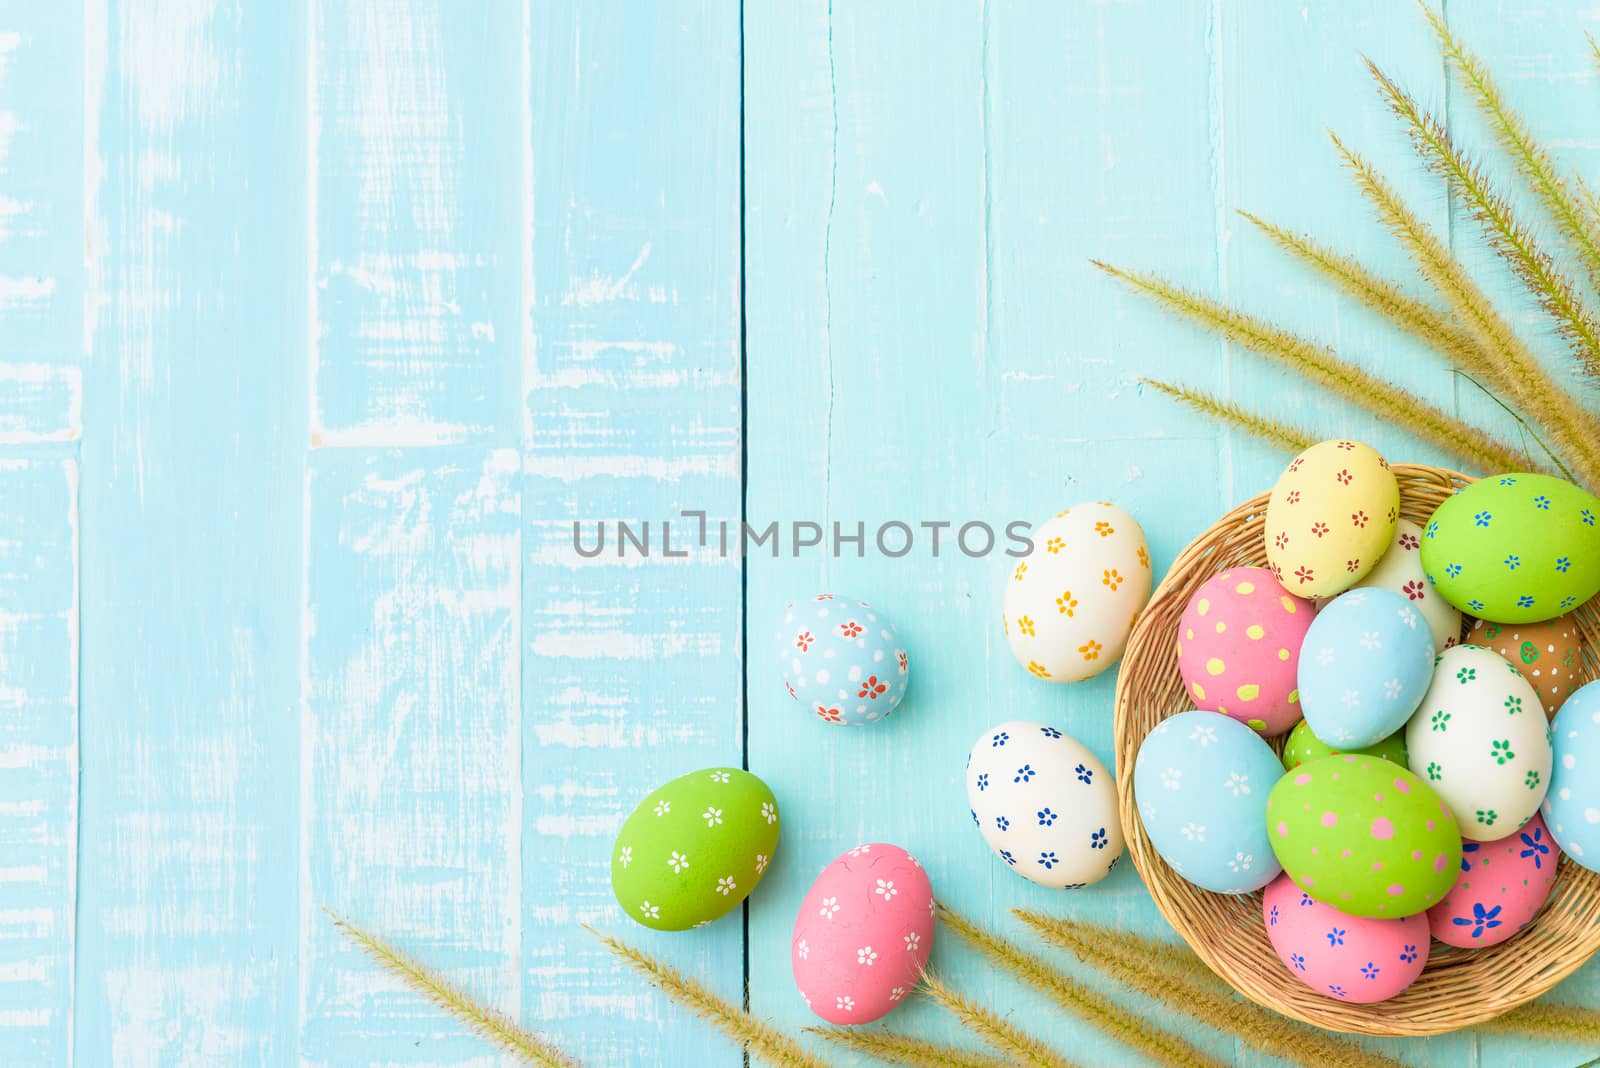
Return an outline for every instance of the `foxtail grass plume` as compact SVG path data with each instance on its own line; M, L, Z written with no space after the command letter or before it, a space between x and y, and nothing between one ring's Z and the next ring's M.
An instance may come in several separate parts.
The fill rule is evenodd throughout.
M1191 387L1140 377L1138 381L1181 402L1191 408L1254 436L1291 454L1302 452L1317 442L1318 438L1309 432L1252 412L1230 401Z
M1431 231L1416 218L1371 165L1330 132L1335 147L1386 225L1402 240L1424 277L1445 296L1455 313L1478 337L1486 365L1466 368L1480 373L1548 434L1553 449L1592 485L1600 483L1600 430L1588 439L1580 428L1595 421L1593 416L1577 405L1555 383L1460 265ZM1477 468L1488 473L1521 468L1490 464Z
M721 998L698 981L636 948L583 924L585 929L617 956L670 998L736 1041L753 1057L779 1068L823 1068L824 1062L813 1056L782 1032Z
M1449 64L1489 121L1498 141L1582 263L1592 286L1600 287L1600 233L1594 213L1585 211L1543 147L1536 140L1518 115L1508 106L1483 63L1449 30L1442 17L1428 4L1418 1L1440 42ZM1591 375L1600 375L1600 369L1591 364L1586 367ZM1600 63L1600 50L1596 50L1596 60ZM1595 43L1592 35L1589 39L1592 49Z
M995 965L1050 997L1055 1003L1147 1059L1172 1068L1191 1068L1196 1065L1223 1068L1223 1064L1176 1035L1156 1027L1146 1020L1076 982L1045 960L986 930L947 908L940 907L940 922L984 954Z
M919 1068L1013 1068L1015 1062L1007 1057L999 1057L959 1047L945 1045L897 1032L843 1027L812 1027L805 1030L830 1042L887 1063Z
M380 966L484 1039L525 1063L546 1068L577 1068L578 1063L555 1047L524 1030L507 1016L478 1002L451 982L342 916L323 908L331 922Z
M1242 210L1240 215L1259 229L1282 250L1297 258L1341 290L1401 330L1434 349L1453 363L1464 366L1481 361L1475 338L1445 313L1426 303L1410 297L1394 283L1378 276L1353 259L1326 248L1308 236L1296 233Z
M1325 1031L1300 1024L1237 996L1194 955L1184 948L1123 931L1090 926L1017 908L1013 913L1050 945L1065 951L1099 971L1169 1007L1270 1056L1312 1068L1332 1064L1361 1068L1405 1068L1403 1063L1364 1049L1355 1043Z
M1517 219L1508 200L1494 189L1479 165L1470 160L1454 143L1447 129L1436 117L1418 107L1414 99L1368 59L1366 64L1392 111L1406 123L1412 143L1426 165L1441 178L1482 227L1491 246L1553 320L1575 356L1591 376L1600 378L1600 329L1588 313L1571 281L1564 275L1551 256L1539 247L1531 231Z
M1600 1011L1576 1006L1546 1003L1534 1001L1516 1008L1500 1016L1476 1026L1479 1030L1529 1039L1560 1041L1576 1045L1593 1047L1600 1042Z
M1221 336L1297 371L1309 380L1392 423L1404 427L1481 471L1530 470L1532 462L1526 453L1465 424L1432 404L1339 358L1332 351L1298 337L1278 327L1171 284L1157 276L1125 270L1095 260L1094 265L1172 311L1206 326Z
M1000 1015L951 989L930 973L924 972L922 979L922 992L949 1012L968 1030L1015 1063L1030 1068L1076 1068L1071 1062Z

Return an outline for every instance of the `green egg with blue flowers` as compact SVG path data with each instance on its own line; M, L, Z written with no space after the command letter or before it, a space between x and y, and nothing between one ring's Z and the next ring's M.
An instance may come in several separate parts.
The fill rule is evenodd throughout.
M1501 623L1532 623L1552 619L1586 602L1600 590L1600 499L1571 483L1555 477L1528 473L1490 476L1468 486L1440 505L1424 528L1420 558L1429 581L1446 601L1462 612Z

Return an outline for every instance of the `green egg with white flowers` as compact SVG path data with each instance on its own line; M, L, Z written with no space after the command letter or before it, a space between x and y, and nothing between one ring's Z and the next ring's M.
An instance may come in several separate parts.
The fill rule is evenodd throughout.
M1566 480L1540 474L1516 473L1486 477L1463 489L1440 505L1424 527L1420 557L1428 580L1448 603L1465 613L1503 623L1532 623L1552 619L1586 602L1600 590L1600 499Z
M683 930L708 924L736 908L757 886L776 851L780 825L776 799L764 780L738 768L718 767L699 770L669 781L647 795L623 823L613 846L611 873L614 895L625 912L639 923L658 930Z

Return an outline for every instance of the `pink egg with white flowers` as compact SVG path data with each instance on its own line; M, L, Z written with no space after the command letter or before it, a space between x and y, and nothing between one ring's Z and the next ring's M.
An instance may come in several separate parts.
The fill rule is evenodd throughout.
M1537 814L1522 827L1502 839L1486 842L1464 841L1460 877L1447 895L1427 912L1434 938L1448 945L1464 948L1480 948L1502 943L1526 927L1542 908L1553 886L1562 852Z
M1362 1004L1385 1001L1400 994L1421 974L1428 960L1431 933L1425 913L1399 919L1354 917L1307 896L1286 874L1268 884L1263 896L1263 916L1269 939L1290 974L1313 990L1329 998Z
M1296 675L1301 646L1314 616L1313 603L1290 594L1267 568L1237 567L1209 578L1191 599L1181 619L1177 647L1180 673L1195 708L1226 714L1268 737L1288 732L1301 718Z
M899 847L881 842L856 846L830 863L812 884L803 901L792 935L791 960L796 984L805 1003L818 1016L833 1024L862 1024L881 1018L909 997L930 954L934 932L934 897L929 879L916 859Z

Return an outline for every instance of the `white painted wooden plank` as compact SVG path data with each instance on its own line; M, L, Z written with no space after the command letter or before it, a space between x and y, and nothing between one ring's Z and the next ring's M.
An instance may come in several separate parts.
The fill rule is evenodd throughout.
M81 434L84 268L83 187L83 71L82 10L72 5L12 5L0 11L0 445L76 440Z
M513 352L520 339L522 180L521 73L522 5L509 3L467 7L441 0L316 0L309 28L314 59L312 113L316 330L312 367L311 430L313 446L412 446L509 440L519 423L519 364Z
M464 8L443 0L316 0L309 23L312 301L309 443L314 450L306 485L302 850L301 1054L319 1065L371 1058L439 1064L489 1063L495 1050L364 959L328 926L319 908L329 906L395 941L487 1002L515 1015L521 1000L520 458L512 444L520 432L524 179L522 78L525 9L512 3Z
M740 565L716 555L716 522L739 518L739 7L728 0L662 5L565 0L532 5L528 97L531 153L528 288L531 333L525 350L524 539L525 1017L552 1028L564 1046L593 1064L738 1065L738 1050L624 969L575 924L585 921L614 931L703 980L737 1004L742 990L742 930L738 911L705 930L675 934L648 932L624 916L610 895L609 866L612 837L626 814L654 785L700 767L740 763ZM572 549L572 521L650 521L654 537L684 509L704 510L713 529L711 548L679 559L580 559ZM692 520L674 524L674 545L686 547Z
M83 481L82 784L80 881L75 1049L85 1065L280 1064L296 1054L297 825L289 805L298 775L299 542L305 427L304 182L304 6L175 0L154 11L146 4L90 0L85 9L92 341L84 399Z
M71 1053L76 856L78 663L78 473L76 461L0 460L0 612L0 1063L19 1066L65 1064Z
M516 451L467 448L438 450L324 450L315 454L307 483L304 766L301 799L303 835L302 1058L317 1065L370 1060L451 1065L494 1063L494 1049L381 971L327 923L321 905L373 929L449 976L482 1000L514 1014L518 1009L521 810L519 672L520 558L519 464Z

